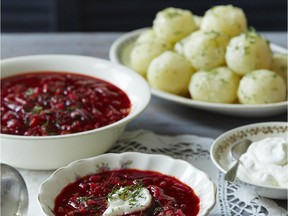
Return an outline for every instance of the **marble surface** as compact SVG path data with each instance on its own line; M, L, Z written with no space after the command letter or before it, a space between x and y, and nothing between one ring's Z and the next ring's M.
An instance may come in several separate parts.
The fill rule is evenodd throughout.
M129 131L140 129L147 129L159 134L175 135L186 134L192 134L204 137L208 137L214 139L226 131L236 127L257 122L280 121L287 121L287 112L280 115L267 118L248 118L234 117L211 113L188 107L183 106L154 97L153 96L151 102L145 111L134 121L129 124L126 130ZM2 34L1 43L1 59L18 56L37 54L75 54L91 56L108 59L109 49L113 41L123 33L119 32L115 33L94 33L56 33L32 33ZM38 189L40 185L53 171L42 171L20 170L27 184L30 199L28 216L39 216L44 215L37 201ZM263 32L262 34L273 43L283 47L287 48L287 32L279 32L275 33L269 32ZM276 201L282 206L287 208L286 201Z

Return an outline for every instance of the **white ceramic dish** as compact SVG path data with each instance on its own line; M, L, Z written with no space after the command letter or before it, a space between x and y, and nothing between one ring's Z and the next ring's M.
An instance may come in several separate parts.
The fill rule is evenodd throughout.
M63 71L94 76L107 81L117 86L127 94L132 104L131 111L127 117L107 126L92 130L68 135L46 136L37 137L29 136L19 136L15 135L1 134L1 162L9 164L16 167L30 169L39 169L43 170L54 169L64 166L75 160L95 156L105 152L112 146L124 130L127 124L134 119L145 109L149 102L151 95L149 87L146 81L139 75L125 67L105 60L90 57L71 55L38 55L34 56L19 57L3 60L1 63L1 73L2 77L19 74L24 72L43 71Z
M262 123L258 123L242 126L228 131L217 138L213 143L211 147L210 154L212 160L216 167L225 173L235 162L231 154L231 147L238 141L244 139L249 139L252 141L256 141L261 140L267 137L282 137L287 139L288 128L288 124L285 122L266 122ZM287 199L287 188L271 187L253 184L249 182L244 179L240 179L241 181L253 187L258 194L264 197L272 198L277 199Z
M181 104L195 108L217 113L228 115L248 117L266 117L276 115L287 111L288 101L270 104L249 105L237 104L227 104L213 103L198 101L183 97L172 94L152 88L151 90L153 95L175 103ZM114 41L110 49L109 55L111 61L128 67L130 66L130 53L133 46L136 40L140 33L146 30L147 28L137 30L124 34ZM274 44L271 44L271 47L274 52L287 54L287 50Z
M117 154L113 153L105 154L95 157L77 161L72 163L65 167L61 168L53 173L40 187L39 192L38 199L43 210L46 215L50 216L54 215L52 211L54 207L54 202L55 198L66 185L70 183L75 182L77 178L86 176L90 174L101 172L101 166L105 165L105 169L114 169L135 168L141 170L146 170L157 171L161 173L176 177L177 178L188 185L193 189L200 199L200 209L199 216L207 215L215 205L216 197L216 188L214 184L205 173L197 169L189 163L185 161L171 158L167 156L130 152L125 152L127 153Z

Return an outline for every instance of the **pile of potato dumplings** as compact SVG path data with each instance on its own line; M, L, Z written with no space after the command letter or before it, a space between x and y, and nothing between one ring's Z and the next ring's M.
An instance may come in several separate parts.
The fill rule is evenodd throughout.
M252 28L248 29L246 16L242 9L231 5L219 5L207 10L203 17L193 15L191 11L172 7L159 11L154 19L152 27L142 32L137 39L130 54L130 67L147 79L151 87L174 94L191 98L195 100L220 103L264 104L285 101L287 92L287 55L279 54L273 54L268 41L259 34Z

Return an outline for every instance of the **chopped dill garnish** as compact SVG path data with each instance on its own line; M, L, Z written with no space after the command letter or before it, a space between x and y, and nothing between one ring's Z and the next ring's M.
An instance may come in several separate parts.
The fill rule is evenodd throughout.
M124 201L125 200L129 200L129 204L130 208L135 207L135 206L138 207L142 206L141 204L137 204L137 197L144 198L145 198L141 192L142 192L143 187L141 183L133 185L129 185L124 187L120 187L119 185L115 185L112 190L107 196L108 200L114 200L118 198L119 198Z
M32 110L31 112L34 114L40 113L43 109L43 107L38 105L35 105Z
M94 196L90 195L92 196L86 196L80 197L82 196L77 197L77 200L80 204L80 202L84 202L92 198Z
M32 95L34 92L33 88L28 88L24 94L26 97Z
M166 11L165 12L165 16L170 19L172 19L180 15L181 15L181 13L177 11L172 10L174 11L168 10Z

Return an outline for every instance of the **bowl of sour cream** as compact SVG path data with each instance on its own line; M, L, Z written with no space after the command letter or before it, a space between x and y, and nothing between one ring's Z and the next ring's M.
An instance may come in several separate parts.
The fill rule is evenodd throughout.
M218 137L212 144L210 152L211 159L218 169L225 173L233 166L236 162L231 153L232 146L237 142L244 139L250 139L252 143L244 154L240 158L240 164L237 173L237 178L240 182L253 187L256 193L264 197L276 199L287 199L288 177L288 139L287 134L288 130L288 126L287 122L265 122L263 123L258 123L242 126L228 131Z

